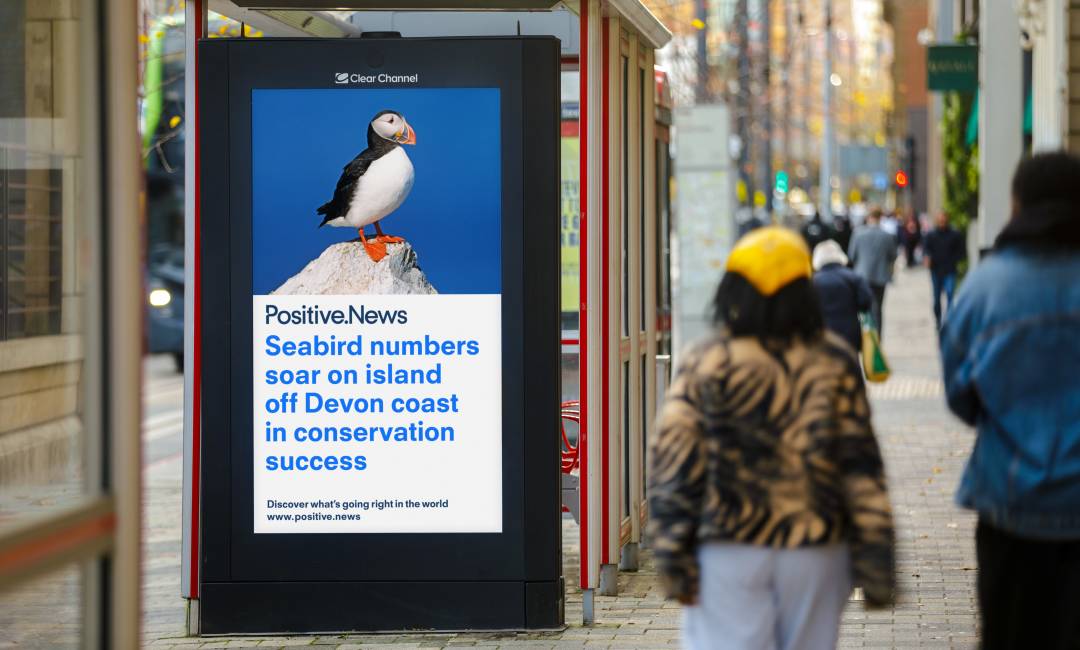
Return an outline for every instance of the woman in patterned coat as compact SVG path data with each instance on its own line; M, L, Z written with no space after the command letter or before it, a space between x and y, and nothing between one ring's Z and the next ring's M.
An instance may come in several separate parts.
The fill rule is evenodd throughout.
M810 254L797 233L771 226L746 235L733 249L715 299L715 332L683 353L651 443L650 494L651 538L664 591L684 605L683 642L687 648L815 650L835 647L841 614L853 586L862 587L867 607L887 607L894 599L894 533L883 468L857 359L837 336L825 332L821 310L811 281Z

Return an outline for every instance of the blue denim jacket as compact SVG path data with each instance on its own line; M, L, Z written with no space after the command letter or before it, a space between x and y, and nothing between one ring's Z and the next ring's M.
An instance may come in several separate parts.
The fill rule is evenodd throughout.
M977 429L975 447L965 469L956 497L959 505L976 510L990 524L1020 536L1054 539L1080 539L1080 255L1015 246L1000 250L978 265L965 281L940 335L947 400L952 412Z

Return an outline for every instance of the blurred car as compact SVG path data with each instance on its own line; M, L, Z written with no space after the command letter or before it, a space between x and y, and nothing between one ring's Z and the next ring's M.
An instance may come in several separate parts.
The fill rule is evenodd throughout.
M148 252L146 288L147 294L147 353L167 353L173 356L178 372L183 372L184 360L184 248L173 244L158 244Z

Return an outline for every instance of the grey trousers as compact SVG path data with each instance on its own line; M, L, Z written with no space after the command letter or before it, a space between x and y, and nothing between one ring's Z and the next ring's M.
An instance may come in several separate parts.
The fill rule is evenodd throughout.
M695 605L683 608L683 647L692 650L830 650L836 647L841 616L851 591L851 572L848 548L844 545L782 550L732 543L705 544L698 552L701 575L700 601Z
M870 286L873 296L872 313L876 326L878 332L879 338L883 340L883 307L886 285L881 285L871 284Z

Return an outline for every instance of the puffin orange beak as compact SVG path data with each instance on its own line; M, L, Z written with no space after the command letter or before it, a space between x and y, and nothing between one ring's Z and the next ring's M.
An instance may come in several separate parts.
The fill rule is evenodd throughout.
M401 132L395 135L395 139L401 144L415 145L416 141L416 134L414 129L406 123Z

